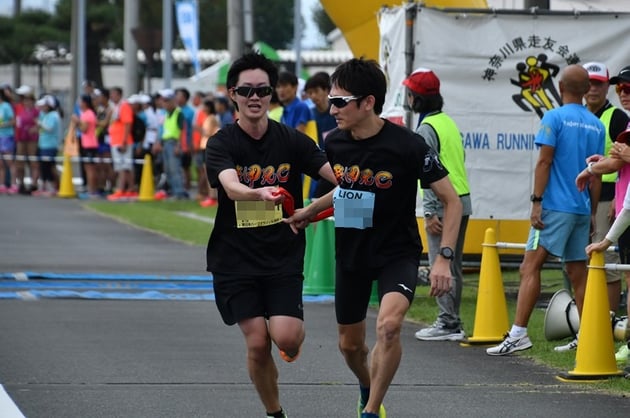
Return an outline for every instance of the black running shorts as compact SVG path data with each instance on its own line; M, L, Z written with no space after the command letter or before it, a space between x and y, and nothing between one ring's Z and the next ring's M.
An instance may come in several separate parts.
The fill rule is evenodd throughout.
M213 273L213 283L216 302L219 311L225 324L232 325L249 318L262 317L268 318L279 315L299 318L303 321L303 302L302 298L303 278L301 274L295 275L273 276L255 276L245 277L238 275Z

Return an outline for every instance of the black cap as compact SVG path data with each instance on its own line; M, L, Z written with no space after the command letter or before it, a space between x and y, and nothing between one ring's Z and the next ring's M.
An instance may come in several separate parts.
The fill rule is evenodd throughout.
M625 66L619 71L618 75L611 78L609 82L611 85L618 84L626 82L630 82L630 66Z

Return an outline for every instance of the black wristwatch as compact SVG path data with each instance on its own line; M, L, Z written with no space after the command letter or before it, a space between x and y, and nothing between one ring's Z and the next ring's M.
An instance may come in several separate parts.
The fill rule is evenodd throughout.
M452 248L448 247L441 247L439 253L442 257L451 261L454 260L454 252Z
M543 201L543 197L541 196L537 196L534 194L533 193L530 197L530 201L533 202L541 202Z

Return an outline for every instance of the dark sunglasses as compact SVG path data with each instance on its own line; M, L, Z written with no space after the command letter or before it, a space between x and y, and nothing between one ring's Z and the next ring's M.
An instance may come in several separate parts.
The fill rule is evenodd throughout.
M630 94L630 84L618 84L615 89L616 89L617 94L620 94L623 90L623 93L628 94Z
M233 91L237 94L243 97L249 98L256 94L260 98L268 96L272 94L273 88L270 86L253 87L247 86L233 87Z
M330 104L333 105L338 108L343 108L348 105L351 101L358 100L362 99L362 96L330 96L329 94L328 99Z

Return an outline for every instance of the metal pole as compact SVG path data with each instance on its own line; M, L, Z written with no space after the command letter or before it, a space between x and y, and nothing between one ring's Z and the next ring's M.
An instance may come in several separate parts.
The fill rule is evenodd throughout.
M72 53L71 66L70 100L69 104L71 111L74 105L74 100L78 97L79 89L76 81L79 77L78 73L79 61L78 44L77 40L78 36L79 16L79 9L78 5L80 0L72 0L72 6L71 37L70 49Z
M301 0L294 0L294 41L295 63L295 74L299 79L301 76L302 69L301 48L302 27L301 22Z
M139 20L139 1L135 0L124 0L124 20L123 37L125 55L124 68L126 77L125 78L123 90L125 94L132 94L138 92L138 49L137 44L133 38L132 29L138 26Z
M86 78L86 58L85 54L86 48L85 49L86 15L85 0L78 0L78 7L77 46L78 63L77 68L77 78L75 81L77 84L77 92L81 91L80 87L82 83Z
M406 14L405 18L406 22L405 35L405 68L406 76L412 74L415 56L415 48L413 36L413 32L414 24L417 12L417 6L414 4L409 4L406 9ZM411 111L405 111L405 124L409 129L413 129L412 125L413 115ZM406 96L402 99L406 101ZM411 0L409 3L413 3Z
M21 66L20 62L14 62L13 65L13 85L16 89L21 83ZM22 4L21 0L14 0L14 6L13 15L14 19L18 17L21 14Z
M230 55L230 60L233 61L242 55L244 51L243 44L243 16L242 12L243 4L243 0L228 0L227 7L228 37L228 48Z
M173 19L172 0L163 0L163 51L164 55L163 64L163 88L170 88L172 79L172 55Z
M247 50L251 50L253 46L254 42L253 17L252 0L243 0L243 39L244 45Z

